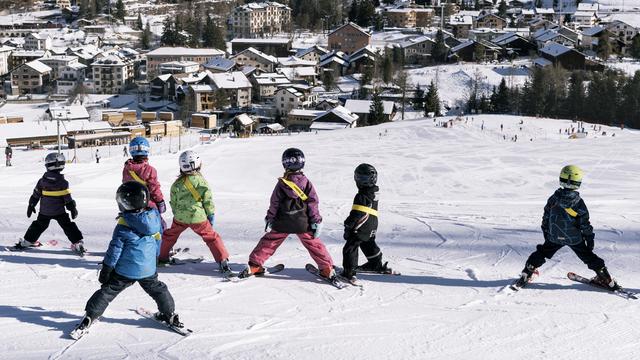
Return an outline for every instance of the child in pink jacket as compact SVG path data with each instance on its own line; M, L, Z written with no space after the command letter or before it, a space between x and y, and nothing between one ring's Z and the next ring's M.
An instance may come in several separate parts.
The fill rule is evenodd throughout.
M322 219L318 207L318 198L315 188L302 172L305 161L304 155L300 149L290 148L283 153L282 162L285 169L285 174L278 182L272 194L268 211L265 220L267 233L262 237L257 245L250 255L248 267L239 276L245 277L257 274L262 274L265 270L263 266L267 259L272 256L289 234L296 234L317 264L322 276L329 278L335 277L332 259L325 246L318 237L320 231Z
M166 207L160 184L157 177L157 172L155 168L148 163L148 158L150 147L148 140L143 137L136 137L129 143L129 149L132 159L127 160L124 165L122 182L135 181L147 186L150 194L149 207L158 209L161 214L166 212ZM163 219L163 229L166 227Z

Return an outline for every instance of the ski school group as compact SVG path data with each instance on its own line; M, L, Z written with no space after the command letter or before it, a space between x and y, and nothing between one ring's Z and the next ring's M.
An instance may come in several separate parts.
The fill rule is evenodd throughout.
M229 268L229 254L219 234L214 230L215 210L209 185L200 172L202 161L196 152L189 150L179 155L180 175L171 186L169 202L173 213L173 222L168 228L162 217L167 209L155 168L149 164L150 144L144 137L135 137L129 144L130 159L124 165L121 185L116 192L119 216L99 274L100 289L91 296L85 307L85 315L69 336L79 339L101 315L120 292L136 282L157 302L158 312L154 313L140 309L140 313L165 325L184 336L190 333L178 319L173 298L165 284L158 279L157 266L180 265L173 248L181 233L189 228L203 238L226 280L237 281L280 271L285 267L281 264L268 269L263 266L290 234L296 234L317 265L307 264L306 269L338 288L351 285L362 286L356 277L357 272L397 275L382 259L382 253L375 240L378 223L378 203L377 170L370 164L360 164L355 168L354 179L358 190L350 212L344 223L344 240L342 269L336 266L321 239L322 219L318 209L319 199L313 184L304 174L305 157L301 149L289 148L282 153L283 176L279 178L272 194L265 219L265 234L254 248L244 269L236 273ZM610 275L603 260L594 253L594 235L586 205L577 191L582 183L583 171L575 165L568 165L561 170L559 178L560 186L548 200L544 210L542 225L544 240L528 258L519 278L510 286L514 291L522 288L538 274L537 270L563 246L569 246L596 276L590 280L571 273L569 278L617 292L624 291ZM40 210L36 220L30 225L25 234L10 250L21 251L40 246L39 238L53 220L57 221L72 244L71 249L82 256L86 253L82 233L73 221L79 214L62 171L66 163L63 153L50 153L45 160L46 172L38 182L29 200L27 216L33 215L39 202ZM359 249L365 254L367 262L358 266Z

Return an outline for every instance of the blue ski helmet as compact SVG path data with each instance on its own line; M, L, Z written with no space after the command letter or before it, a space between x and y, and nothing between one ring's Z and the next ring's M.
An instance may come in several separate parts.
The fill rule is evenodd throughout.
M301 170L305 164L305 157L302 151L296 148L290 148L285 150L282 156L282 165L286 170L295 171Z
M148 156L149 154L150 146L148 141L145 137L138 136L131 140L129 147L129 151L132 156Z

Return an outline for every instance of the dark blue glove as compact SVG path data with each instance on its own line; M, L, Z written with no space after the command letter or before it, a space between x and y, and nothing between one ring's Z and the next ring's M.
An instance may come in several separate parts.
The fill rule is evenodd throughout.
M272 223L269 219L265 218L265 232L270 232L272 228Z
M591 251L593 251L594 247L594 240L595 236L596 235L592 234L588 236L584 236L583 239L585 242L586 247Z
M162 214L166 212L166 205L164 201L159 201L161 202L157 202L156 204L158 211Z
M99 278L98 279L101 284L105 284L105 283L109 282L110 279L112 275L114 268L111 267L103 264L99 274Z
M212 227L213 227L215 220L215 214L212 214L207 217L207 218Z
M28 206L27 214L28 218L30 218L32 214L36 212L36 209L34 205L30 204Z
M71 214L71 218L74 219L78 216L78 212L77 210L75 201L71 201L64 205L70 212Z

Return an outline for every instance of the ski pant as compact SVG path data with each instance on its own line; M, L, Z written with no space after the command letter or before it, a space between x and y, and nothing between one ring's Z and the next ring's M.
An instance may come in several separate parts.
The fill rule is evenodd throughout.
M157 305L159 311L165 314L173 314L175 310L175 306L173 298L165 284L158 280L157 273L149 277L137 280L128 278L120 275L114 272L108 282L102 285L100 289L93 294L86 304L85 309L88 316L93 320L97 319L103 314L110 302L114 300L119 293L136 282L138 282L144 291L153 298Z
M250 255L249 260L250 264L262 266L275 252L277 249L289 235L288 233L281 233L271 230L262 237ZM311 232L296 234L313 259L321 270L333 267L333 262L331 257L325 246L319 238L314 238Z
M11 156L6 156L6 165L7 167L12 166L11 161Z
M212 227L208 221L196 224L186 224L179 222L174 219L171 227L167 229L163 232L159 258L161 260L168 260L170 251L172 249L181 233L190 228L203 239L213 256L216 262L228 259L229 255L220 236Z
M44 215L40 212L37 218L29 227L24 235L24 239L32 243L36 242L44 231L48 228L51 220L56 220L70 241L75 244L82 240L83 236L75 223L71 221L68 214L66 212L62 214L53 216Z
M536 250L528 258L527 263L537 268L544 264L547 261L544 259L551 259L555 253L565 245L553 243L554 242L546 241L542 244L537 245ZM605 266L604 260L595 255L592 250L588 248L584 242L574 245L568 245L581 260L593 271L597 271Z
M375 235L367 239L362 239L354 234L347 239L342 251L343 255L343 267L345 275L350 276L355 275L355 269L358 265L358 252L360 248L368 260L381 256L381 251L375 241Z

